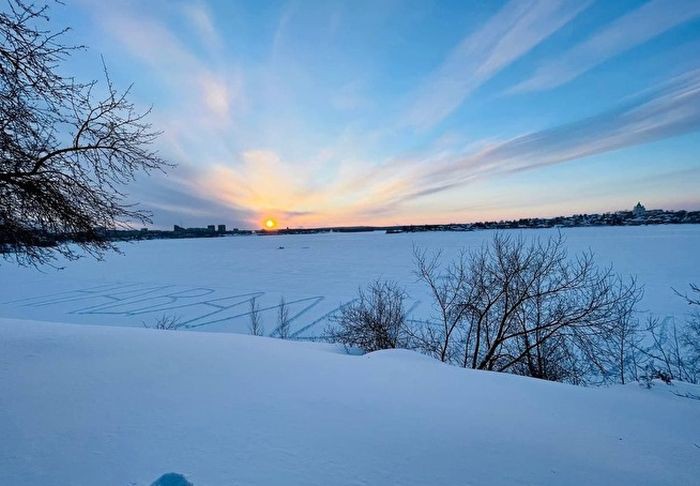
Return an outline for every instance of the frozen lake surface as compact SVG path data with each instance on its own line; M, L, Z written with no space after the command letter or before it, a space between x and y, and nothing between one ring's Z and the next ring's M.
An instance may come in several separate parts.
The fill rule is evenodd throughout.
M325 327L328 315L355 296L357 288L378 277L396 280L408 289L413 317L424 318L430 311L425 290L413 276L412 245L430 249L442 249L447 257L455 255L460 248L477 247L490 239L492 231L471 232L439 232L387 235L382 232L236 237L202 239L146 241L122 245L124 255L110 254L102 263L88 258L65 264L64 270L20 268L6 262L0 263L0 317L139 327L164 315L177 316L192 329L216 332L247 332L250 298L258 298L267 334L276 327L276 308L283 297L289 305L293 335L307 338L317 336ZM690 282L700 283L700 225L576 228L563 230L570 255L591 249L601 265L612 264L619 274L636 276L645 289L645 296L638 309L666 317L686 313L688 308L673 292L672 288L685 289ZM531 238L552 235L556 230L520 230L505 232Z

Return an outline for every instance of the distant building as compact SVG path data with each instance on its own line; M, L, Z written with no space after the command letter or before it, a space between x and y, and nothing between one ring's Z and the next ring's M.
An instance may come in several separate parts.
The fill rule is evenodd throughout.
M638 202L634 207L632 211L634 217L637 218L643 218L646 214L646 208L640 203L642 202Z
M221 233L225 233L226 231L226 225L224 224L219 224L218 227L218 232Z
M208 225L207 228L208 231L211 232L215 232L216 230L216 229L215 225Z
M185 230L186 229L178 225L174 225L174 232L184 232Z

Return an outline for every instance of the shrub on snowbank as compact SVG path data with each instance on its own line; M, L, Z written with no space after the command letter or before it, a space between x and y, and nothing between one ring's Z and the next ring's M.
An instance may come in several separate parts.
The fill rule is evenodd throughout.
M365 352L369 352L406 346L407 342L405 338L406 322L406 312L404 304L407 293L395 282L376 280L365 289L359 289L358 296L355 300L343 306L337 314L333 316L331 324L325 331L325 338L329 341L360 349Z
M377 280L364 289L334 317L325 334L327 340L368 351L401 347L417 350L443 361L461 367L504 372L576 384L596 384L639 380L646 376L659 377L661 370L672 379L697 382L700 352L697 348L700 325L690 326L684 335L670 334L663 326L650 320L647 327L641 326L634 309L643 293L633 278L626 279L616 274L611 267L598 267L591 252L569 257L562 235L532 242L496 234L488 245L472 251L462 251L455 260L443 265L440 253L431 254L419 249L414 250L417 277L429 287L434 313L430 321L417 323L407 319L403 304L406 294L396 283ZM700 305L697 301L688 298L689 304Z

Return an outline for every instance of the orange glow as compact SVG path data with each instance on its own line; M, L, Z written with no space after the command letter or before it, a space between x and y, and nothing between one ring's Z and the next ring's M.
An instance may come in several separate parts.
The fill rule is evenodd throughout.
M398 171L396 161L377 166L370 162L343 161L336 174L324 184L312 184L318 171L323 172L326 163L314 162L302 170L294 168L292 163L284 161L274 152L267 150L251 150L243 153L241 162L235 170L224 165L217 165L204 172L197 182L197 188L203 190L208 197L214 195L219 201L243 214L248 213L247 225L271 231L281 227L306 228L333 226L410 224L414 221L447 223L465 219L461 210L432 207L418 207L404 202L405 196L417 190L416 181L422 181L428 165L417 162ZM387 209L378 216L377 207ZM401 211L409 211L409 216L404 215ZM458 214L450 215L451 210Z

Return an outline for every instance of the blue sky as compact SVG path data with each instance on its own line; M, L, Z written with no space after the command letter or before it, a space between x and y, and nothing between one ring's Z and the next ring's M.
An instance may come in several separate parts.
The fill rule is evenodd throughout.
M158 143L162 154L179 165L166 175L141 179L130 190L131 197L153 212L155 226L221 224L256 228L264 218L273 217L283 226L459 222L628 209L639 199L649 207L700 209L700 0L598 1L517 0L505 1L279 1L81 1L53 7L53 22L71 26L70 39L90 47L69 66L83 78L97 77L102 54L118 86L134 82L134 98L141 106L153 105L152 123L165 132Z

